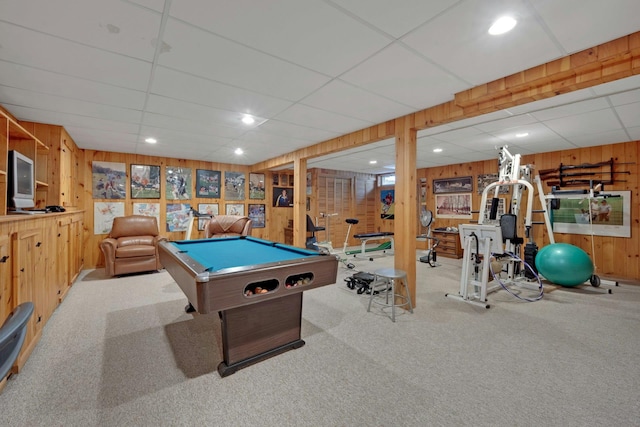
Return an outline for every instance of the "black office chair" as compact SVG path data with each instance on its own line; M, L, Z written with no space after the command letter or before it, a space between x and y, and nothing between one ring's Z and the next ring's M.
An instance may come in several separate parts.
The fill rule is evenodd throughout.
M320 226L316 226L310 216L306 214L307 222L306 229L307 233L311 233L311 236L308 236L306 240L306 247L309 249L318 250L317 241L315 233L319 231L325 231L327 228Z
M0 382L6 377L18 357L25 339L26 333L26 326L34 310L34 306L32 302L25 302L16 307L0 328Z

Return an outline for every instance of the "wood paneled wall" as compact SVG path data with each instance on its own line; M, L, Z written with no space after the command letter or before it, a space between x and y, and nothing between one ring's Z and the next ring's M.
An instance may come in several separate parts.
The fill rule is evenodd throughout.
M522 156L522 165L531 164L537 170L557 168L561 163L565 165L577 165L585 163L598 163L613 158L615 163L636 163L617 166L614 170L629 171L630 175L619 175L627 182L619 182L604 188L608 191L631 190L631 238L597 236L593 238L596 253L592 253L591 236L585 235L554 233L556 242L570 243L581 248L591 255L596 265L598 274L637 280L640 276L640 200L638 175L639 169L640 141L578 149L567 150ZM491 160L418 170L418 176L426 180L427 188L426 197L427 207L435 212L435 198L432 187L433 179L468 176L473 176L474 188L472 195L472 206L475 211L479 209L481 195L477 191L477 176L481 174L498 173L498 153L496 150L496 160ZM543 225L534 225L533 231L534 240L540 249L549 243L549 237ZM470 223L465 220L436 218L432 227L441 227L456 226L460 223ZM533 213L533 221L543 221L542 214ZM540 208L537 195L534 199L534 209ZM546 194L552 190L547 185L542 185ZM589 188L588 187L567 187L566 189ZM425 243L419 243L419 247L425 247ZM522 216L525 211L524 206L521 210ZM477 220L478 215L474 214L473 219ZM514 155L519 153L510 150ZM523 217L518 221L525 221Z

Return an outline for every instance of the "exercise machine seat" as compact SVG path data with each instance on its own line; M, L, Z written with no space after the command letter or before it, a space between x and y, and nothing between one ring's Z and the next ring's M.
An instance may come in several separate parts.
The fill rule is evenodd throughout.
M8 375L17 359L23 345L26 336L27 324L34 310L34 306L32 302L24 302L16 307L0 328L0 383Z
M112 229L108 236L99 244L105 258L105 271L108 276L116 276L126 274L158 270L163 268L158 255L158 242L167 239L159 235L158 223L155 217L139 215L119 217L114 218Z
M205 238L218 238L229 237L246 236L250 235L252 228L252 221L248 216L234 215L218 215L211 218L205 225Z

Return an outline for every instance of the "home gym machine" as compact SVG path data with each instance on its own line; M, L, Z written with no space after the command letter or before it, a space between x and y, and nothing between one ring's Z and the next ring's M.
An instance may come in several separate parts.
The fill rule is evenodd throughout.
M426 239L428 246L428 248L425 254L419 258L419 261L428 264L432 267L439 266L436 262L437 256L436 249L440 240L432 236L431 226L433 222L433 213L424 206L421 206L420 219L421 224L426 230L426 234L423 234L416 237L419 239Z
M532 218L534 198L534 189L531 183L531 166L520 166L520 154L513 156L505 146L500 148L498 163L499 171L499 179L486 187L482 193L478 224L459 224L459 232L463 250L463 262L459 294L446 294L447 297L488 308L487 294L503 288L517 298L527 301L537 301L543 297L542 283L535 270L535 256L538 248L533 241L532 226ZM525 247L525 260L520 259L520 248L525 240L517 236L517 219L520 209L520 204L525 188L527 192L527 201L524 225L525 237L529 239ZM509 186L512 190L510 209L497 220L500 187ZM536 295L530 298L521 296L521 292L515 292L511 289L514 285L534 290ZM494 191L488 218L485 218L488 194ZM545 215L545 221L550 232L547 211L543 205L541 212ZM506 279L500 277L506 271ZM489 287L489 281L494 281L493 285Z

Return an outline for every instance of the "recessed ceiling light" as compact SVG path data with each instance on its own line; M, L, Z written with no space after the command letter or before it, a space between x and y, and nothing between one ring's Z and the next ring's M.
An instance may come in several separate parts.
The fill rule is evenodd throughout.
M236 155L240 155L243 154L243 150L241 148L237 148L234 152Z
M158 141L154 138L150 137L145 139L145 142L152 144L158 143L156 142Z
M245 114L241 119L244 124L250 125L254 123L255 121L254 117L250 116L252 115Z
M443 151L443 149L441 148L434 148L433 151L435 153L439 153Z
M530 134L527 132L523 132L521 133L517 133L515 136L519 138L522 138L527 136Z
M377 160L372 160L368 162L370 163L368 164L377 164Z
M492 35L500 35L505 33L511 30L516 26L517 22L513 17L507 16L502 16L495 21L491 26L488 31Z

